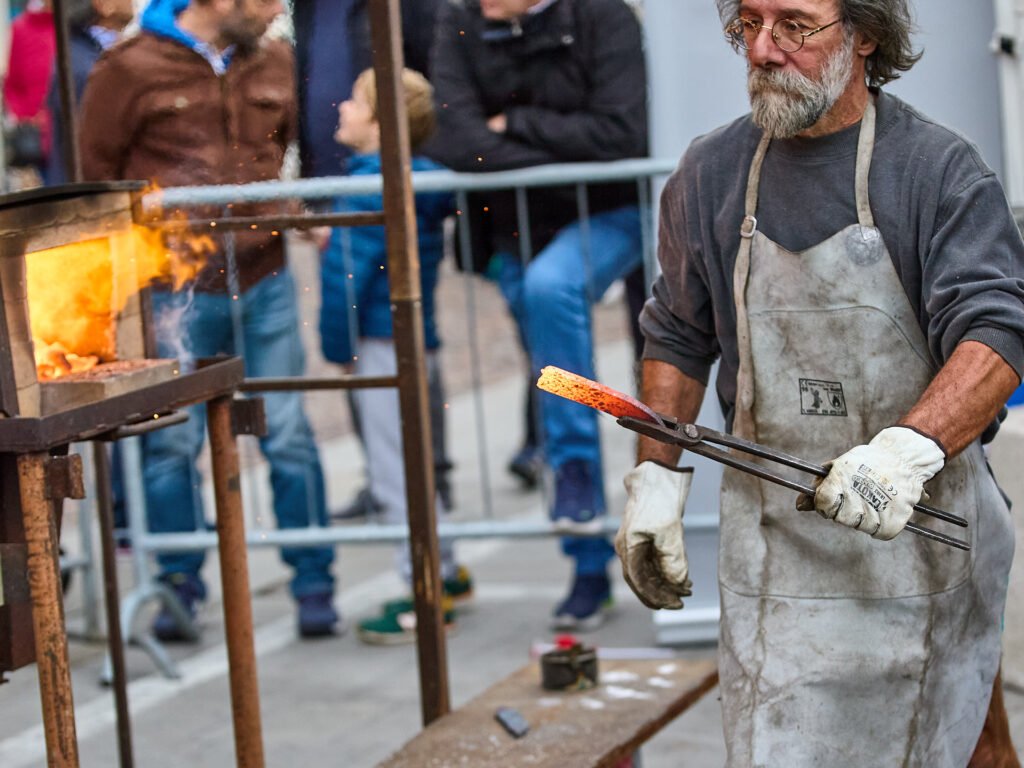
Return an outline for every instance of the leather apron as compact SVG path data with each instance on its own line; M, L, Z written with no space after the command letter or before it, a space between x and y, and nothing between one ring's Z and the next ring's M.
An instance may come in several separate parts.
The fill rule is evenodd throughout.
M970 540L969 553L905 533L884 542L796 508L794 492L727 468L723 479L719 575L721 596L720 661L722 708L730 766L915 766L965 768L981 730L1000 657L1001 623L1014 540L1008 510L988 469L979 441L973 443L926 485L932 504L968 518L970 529L949 531ZM868 199L868 178L874 141L875 107L870 99L860 129L855 181L858 221L803 252L790 252L758 232L756 216L760 169L770 142L763 138L751 164L734 283L740 361L734 433L821 464L870 439L910 410L937 372L926 342L873 218ZM944 524L915 515L913 519L931 527ZM792 476L807 483L809 476L793 471Z

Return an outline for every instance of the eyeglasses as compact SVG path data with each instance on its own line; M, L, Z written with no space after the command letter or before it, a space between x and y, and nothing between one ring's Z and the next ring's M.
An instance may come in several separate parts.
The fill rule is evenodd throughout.
M763 29L769 29L773 40L781 50L791 53L798 51L802 48L806 39L840 22L840 19L807 31L805 26L795 20L787 18L778 20L770 27L749 19L739 17L730 22L724 29L726 39L738 49L746 50L752 47Z

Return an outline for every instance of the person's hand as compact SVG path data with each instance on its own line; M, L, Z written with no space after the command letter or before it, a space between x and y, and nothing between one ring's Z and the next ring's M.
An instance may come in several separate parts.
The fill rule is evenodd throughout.
M883 540L892 539L904 529L912 513L913 506L921 500L925 483L941 470L945 462L945 453L935 441L911 428L891 427L881 431L866 445L857 446L830 463L828 476L819 481L813 498L805 494L798 496L797 508L806 511L815 510L824 517Z
M505 133L507 129L507 119L505 113L500 113L493 116L487 120L487 126L492 132L501 133Z
M627 497L622 523L615 539L615 548L621 561L624 578L637 596L647 606L654 609L665 608L678 609L684 607L680 598L692 595L684 542L682 520L683 510L692 479L693 468L670 468L653 461L644 461L624 477Z
M332 228L327 226L318 226L303 230L297 230L297 239L311 243L321 252L325 250L329 242L332 230Z

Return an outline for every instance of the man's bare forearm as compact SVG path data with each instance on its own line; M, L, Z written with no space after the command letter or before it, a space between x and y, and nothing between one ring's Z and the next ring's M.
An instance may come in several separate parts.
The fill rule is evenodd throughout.
M692 422L697 418L704 395L705 386L682 372L671 364L656 360L645 360L642 367L641 400L657 412L675 417L681 421ZM641 436L638 441L637 464L650 459L670 466L676 466L681 452L681 447L663 443Z
M958 454L984 431L1021 381L1013 368L991 348L978 342L966 341L958 346L913 408L898 424L916 429L940 442L950 458Z

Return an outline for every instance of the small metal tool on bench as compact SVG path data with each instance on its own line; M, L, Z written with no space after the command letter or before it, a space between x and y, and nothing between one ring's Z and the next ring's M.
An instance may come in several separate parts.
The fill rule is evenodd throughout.
M515 738L521 738L528 732L530 727L528 722L519 710L511 707L499 707L496 711L494 716L496 721L511 735Z
M730 451L738 451L823 478L829 474L825 467L744 439L693 424L681 423L671 417L657 413L636 399L596 382L549 365L543 371L537 386L544 390L615 416L621 426L661 442L679 445L694 453L798 492L814 495L815 489L812 485L794 481L763 465L739 457ZM909 521L905 527L908 532L966 551L971 550L968 543ZM925 504L916 504L913 510L939 520L965 528L969 525L966 519ZM731 449L725 451L715 445Z

